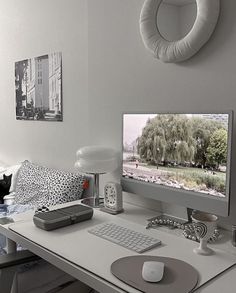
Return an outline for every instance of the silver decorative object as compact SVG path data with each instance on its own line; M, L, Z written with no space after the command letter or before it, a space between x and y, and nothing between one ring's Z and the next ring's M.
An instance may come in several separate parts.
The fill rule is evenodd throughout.
M180 220L180 222L179 222L175 219L174 221L173 218L165 216L166 215L162 215L154 218L148 219L148 223L147 224L146 229L153 228L160 226L166 226L172 229L176 229L175 228L183 230L183 236L187 239L197 242L200 242L200 238L196 235L196 233L194 229L193 223L188 223L184 221ZM216 227L215 229L212 236L210 237L208 241L209 243L214 242L218 240L220 236L220 232Z

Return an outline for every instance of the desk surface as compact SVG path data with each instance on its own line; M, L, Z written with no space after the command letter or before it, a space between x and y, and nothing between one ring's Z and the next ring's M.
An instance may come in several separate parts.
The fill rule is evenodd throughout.
M32 213L28 213L19 215L15 218L16 223L0 227L0 232L52 263L102 293L125 292L136 293L140 291L134 289L125 284L112 275L110 271L110 264L119 258L137 254L124 248L95 236L88 233L87 230L93 226L106 221L110 221L120 224L137 231L159 238L164 243L160 246L144 254L150 255L167 256L183 260L194 266L198 271L200 275L199 286L209 281L211 282L205 285L196 291L200 293L216 292L218 291L208 291L216 285L218 279L227 278L225 274L212 282L211 279L236 263L236 252L232 251L228 252L223 251L225 244L214 244L213 247L215 254L211 256L201 256L193 253L193 248L197 246L197 243L189 241L182 237L169 232L153 229L145 230L146 219L155 215L153 211L130 205L125 206L125 213L114 216L95 210L93 219L85 222L48 232L35 227L32 221ZM224 293L228 292L224 288Z

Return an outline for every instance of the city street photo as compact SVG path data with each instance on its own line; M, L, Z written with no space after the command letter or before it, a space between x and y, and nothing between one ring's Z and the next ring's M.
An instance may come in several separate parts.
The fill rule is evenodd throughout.
M16 120L47 121L62 121L63 117L62 116L62 54L59 52L49 54L20 61L15 63L15 80L16 102Z

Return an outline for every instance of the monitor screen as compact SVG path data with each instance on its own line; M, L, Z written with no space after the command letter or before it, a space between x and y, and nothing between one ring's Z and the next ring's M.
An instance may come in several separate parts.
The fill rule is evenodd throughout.
M225 113L163 114L123 114L123 154L122 183L124 191L140 194L151 198L213 213L224 216L228 215L230 184L230 161L231 147L232 113Z

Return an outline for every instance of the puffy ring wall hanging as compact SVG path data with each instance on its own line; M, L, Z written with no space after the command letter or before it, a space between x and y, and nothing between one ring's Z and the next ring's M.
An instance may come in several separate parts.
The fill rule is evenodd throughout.
M169 41L162 37L157 25L157 14L159 7L163 0L145 0L140 15L140 33L145 46L154 56L164 62L175 63L183 61L188 59L198 52L203 45L208 41L214 30L219 16L220 6L220 0L196 0L197 8L197 15L192 28L186 36L179 40L175 41Z

